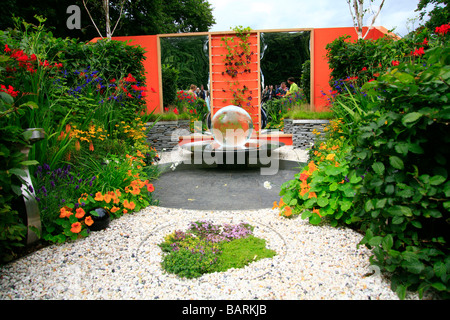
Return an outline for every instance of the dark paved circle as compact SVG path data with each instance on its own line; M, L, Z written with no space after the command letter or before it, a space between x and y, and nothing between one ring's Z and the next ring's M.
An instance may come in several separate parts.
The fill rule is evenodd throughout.
M184 164L179 164L173 172L169 167L172 164L165 164L164 171L157 180L152 181L155 187L153 198L159 200L159 206L170 208L200 210L236 210L272 208L274 200L278 202L280 198L279 194L281 185L287 181L292 179L304 164L292 161L280 160L280 166L275 175L262 175L259 167L250 168L246 167L206 167ZM271 182L272 188L267 190L264 186L265 181Z

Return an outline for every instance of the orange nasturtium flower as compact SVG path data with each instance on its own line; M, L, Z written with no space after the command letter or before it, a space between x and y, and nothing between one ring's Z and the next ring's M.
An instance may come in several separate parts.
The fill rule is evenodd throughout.
M71 229L70 231L74 233L80 233L81 231L82 226L80 222L76 222L71 225Z
M288 206L287 205L284 209L284 214L287 218L288 217L292 215L292 211L290 207Z
M273 208L271 209L275 210L273 209L279 208L279 207L276 201L274 201L273 204Z
M306 173L301 173L299 179L299 180L304 181L306 181L308 179L309 175Z
M79 219L83 217L85 214L85 212L83 208L77 208L76 211L75 217Z
M131 193L134 195L136 195L140 194L140 188L133 186L132 189Z
M101 192L98 192L95 194L95 198L93 198L97 201L103 201L104 199L104 198Z
M64 207L60 209L60 218L70 217L73 213L69 207L65 206Z
M119 209L120 211L120 208L115 206L114 206L109 210L113 213L114 213L118 211Z
M153 185L154 184L147 184L147 191L149 192L153 192L155 189Z
M320 213L319 209L314 208L312 212L318 214L320 218L321 217L322 217Z
M308 196L309 200L311 198L317 198L317 196L315 192L310 192Z
M108 203L112 200L112 196L110 194L106 194L103 196L103 200L107 203Z
M91 141L89 146L89 150L92 151L94 151L94 147L92 141Z
M91 216L87 216L89 217L86 217L84 221L87 226L91 226L94 222Z
M133 210L135 207L135 203L132 201L128 202L130 201L126 200L123 203L124 207L128 209Z
M315 161L310 161L308 164L308 170L307 172L310 176L315 170L316 172L317 168L314 162Z

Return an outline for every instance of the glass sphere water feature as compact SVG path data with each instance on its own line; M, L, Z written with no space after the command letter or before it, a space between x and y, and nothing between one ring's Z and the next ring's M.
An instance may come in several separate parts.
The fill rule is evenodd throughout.
M214 116L211 122L212 133L215 141L225 148L238 148L244 146L251 137L253 129L253 122L249 113L240 107L232 105L229 105L219 110Z

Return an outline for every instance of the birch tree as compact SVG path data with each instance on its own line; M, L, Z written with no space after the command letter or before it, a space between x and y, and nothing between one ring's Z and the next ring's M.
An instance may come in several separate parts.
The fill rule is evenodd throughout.
M375 0L369 0L369 7L365 8L364 4L364 0L346 0L349 6L349 8L352 18L355 30L358 36L358 39L365 39L372 28L384 4L385 0L382 0L377 10L373 10L371 5ZM368 13L372 13L372 19L370 24L365 34L363 35L364 18Z

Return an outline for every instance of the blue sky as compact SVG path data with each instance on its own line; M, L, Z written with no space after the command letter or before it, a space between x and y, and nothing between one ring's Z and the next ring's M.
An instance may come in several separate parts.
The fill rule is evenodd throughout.
M216 23L209 31L227 31L237 26L250 27L255 30L268 29L299 28L351 27L353 24L347 0L230 0L208 0L211 4ZM374 25L383 26L390 30L395 28L394 32L402 37L419 26L419 21L415 22L414 29L412 24L408 23L408 19L415 19L419 13L414 11L417 7L419 0L385 0L385 3ZM377 8L381 0L374 0L373 8ZM370 24L368 18L366 24ZM366 0L366 4L371 2Z

